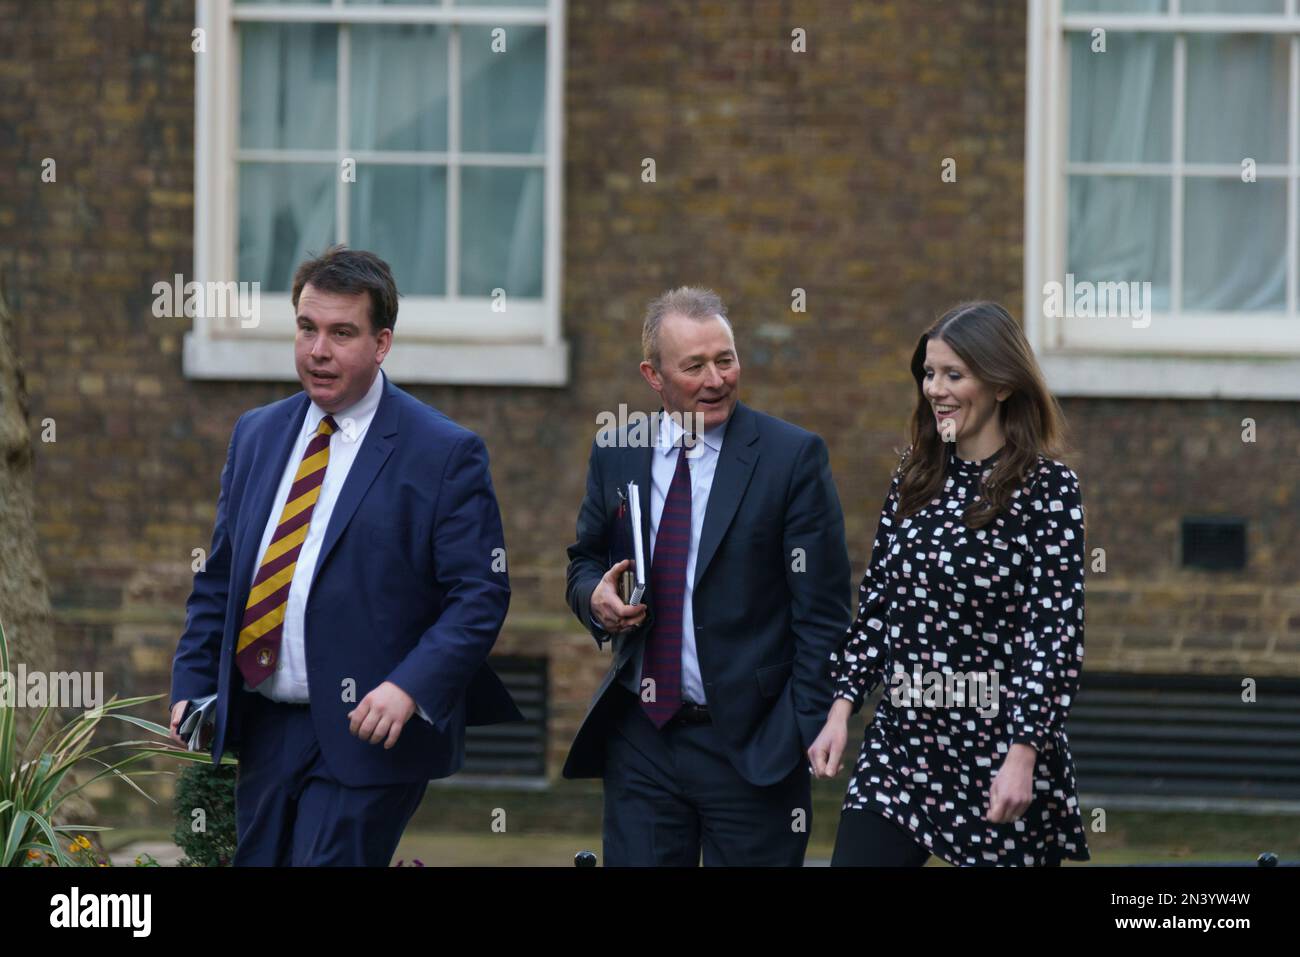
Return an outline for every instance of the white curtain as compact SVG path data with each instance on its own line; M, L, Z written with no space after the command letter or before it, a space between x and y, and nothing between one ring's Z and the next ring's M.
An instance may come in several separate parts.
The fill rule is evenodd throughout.
M287 25L248 23L239 27L241 46L240 147L267 149L304 148L334 149L337 114L335 98L337 53L335 27L328 25ZM261 282L264 292L289 290L294 267L311 252L319 252L335 238L334 165L305 165L270 163L242 163L239 174L238 279Z
M1230 178L1190 178L1185 182L1184 278L1183 307L1189 310L1228 311L1286 311L1286 191L1284 179L1262 179L1246 184L1239 173ZM1289 39L1258 34L1225 36L1212 34L1187 36L1187 135L1185 157L1188 163L1225 163L1239 169L1244 158L1263 163L1285 164L1286 151Z
M1181 0L1181 10L1185 13L1210 13L1233 14L1264 13L1283 14L1285 7L1285 0Z
M355 25L350 28L349 129L345 138L348 150L441 151L448 148L448 27L410 25ZM240 26L242 48L240 142L244 148L334 150L337 145L337 28L330 25L280 25L251 23ZM373 250L389 262L404 293L438 295L446 293L447 173L443 165L358 163L356 183L346 184L350 245ZM531 298L542 295L544 178L539 169L466 166L462 173L460 251L462 295L486 295L499 286L512 296ZM340 172L334 164L243 163L240 170L239 279L261 281L268 290L287 288L296 263L336 239L335 186ZM542 28L516 26L507 29L505 53L493 52L489 27L462 27L462 151L544 155L546 34Z
M1075 162L1142 162L1167 163L1171 160L1172 46L1169 36L1128 34L1111 31L1106 37L1106 52L1094 52L1091 33L1070 33L1070 108L1069 159ZM1067 270L1079 281L1102 282L1151 281L1154 309L1168 308L1170 279L1170 180L1168 176L1078 176L1070 176L1068 202ZM1158 10L1160 0L1151 0L1145 6Z
M358 26L351 28L350 146L356 149L387 151L443 151L448 147L448 98L447 29L412 25ZM441 166L417 165L359 164L357 182L347 187L350 206L349 241L351 246L372 250L391 265L400 290L417 296L446 294L446 169Z
M1064 9L1066 13L1085 13L1092 12L1115 13L1157 13L1167 12L1168 5L1167 0L1065 0Z
M502 287L509 297L536 298L542 295L544 177L540 169L467 167L462 171L461 289L465 295L489 295L492 289ZM545 145L545 30L533 27L511 27L506 32L506 53L492 53L490 29L467 26L462 33L462 149L471 152L496 152L544 155Z
M1190 34L1187 39L1184 157L1187 163L1218 163L1233 167L1232 175L1185 178L1183 184L1183 309L1191 311L1257 311L1285 309L1285 187L1281 179L1242 183L1240 162L1248 156L1260 164L1285 162L1287 42L1258 34L1229 36ZM1106 37L1106 52L1093 52L1091 33L1073 33L1069 36L1071 65L1069 155L1071 162L1169 164L1172 160L1173 40L1169 35L1111 32ZM1170 303L1172 203L1169 175L1071 175L1068 196L1067 270L1079 281L1152 281L1153 308L1166 309ZM1070 11L1162 12L1164 0L1069 0Z

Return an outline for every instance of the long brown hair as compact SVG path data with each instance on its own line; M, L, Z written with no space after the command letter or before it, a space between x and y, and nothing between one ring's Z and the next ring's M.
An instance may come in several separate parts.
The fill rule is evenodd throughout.
M917 402L910 425L911 449L901 468L898 515L901 519L922 509L943 487L949 451L939 433L931 404L924 392L927 343L933 336L947 344L978 379L995 389L1006 387L1012 392L995 410L1005 435L1005 444L981 487L979 500L968 505L963 517L968 528L987 526L1007 505L1014 491L1023 483L1040 454L1055 459L1064 452L1065 424L1059 405L1046 386L1042 373L1019 323L1001 305L986 300L957 304L922 333L910 363L917 386Z

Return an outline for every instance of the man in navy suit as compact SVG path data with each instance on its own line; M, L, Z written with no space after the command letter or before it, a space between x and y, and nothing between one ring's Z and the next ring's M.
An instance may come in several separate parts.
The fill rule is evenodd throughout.
M632 427L599 436L592 450L575 543L569 549L567 599L599 646L612 640L613 660L570 750L563 775L604 779L604 852L606 865L678 865L714 865L801 865L812 820L808 750L820 730L830 704L829 656L850 623L851 574L841 509L823 441L817 436L738 402L740 362L723 303L709 290L681 288L652 301L643 326L641 374L663 403L650 431ZM621 494L631 480L638 483L649 583L642 604L626 605L616 588L627 567L628 513Z
M506 690L486 662L510 603L502 527L481 438L394 386L379 369L392 344L398 294L388 265L372 254L336 246L299 267L292 286L296 317L295 364L304 392L243 414L234 427L222 475L211 549L187 603L187 622L174 659L170 715L173 738L189 701L216 693L213 764L228 750L238 755L236 865L387 865L430 780L451 775L463 765L465 726L523 719Z

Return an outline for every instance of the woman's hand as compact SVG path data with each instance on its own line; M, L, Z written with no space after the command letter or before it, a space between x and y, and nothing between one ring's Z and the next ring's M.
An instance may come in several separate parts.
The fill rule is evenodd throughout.
M841 760L847 744L847 719L852 710L852 703L845 699L836 699L833 703L825 725L807 752L814 777L833 778L842 767Z
M1033 774L1038 753L1030 745L1013 744L1008 755L994 779L989 792L989 807L985 820L992 823L1006 823L1018 820L1030 806L1033 796Z

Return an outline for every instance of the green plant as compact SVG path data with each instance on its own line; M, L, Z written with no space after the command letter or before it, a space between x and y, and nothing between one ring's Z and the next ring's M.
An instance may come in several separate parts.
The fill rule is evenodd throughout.
M0 867L30 866L36 859L55 866L74 866L95 862L79 840L66 849L58 835L73 832L109 830L101 826L52 823L56 812L66 800L102 778L112 776L127 784L153 803L153 799L131 779L166 772L132 768L156 753L191 762L211 762L210 754L186 751L170 743L169 729L137 716L115 712L163 697L162 695L111 700L79 715L48 736L33 753L32 748L52 708L42 707L22 748L18 748L15 708L0 702ZM103 718L114 718L144 729L161 741L131 740L90 748L95 733ZM62 788L73 769L87 763L102 767L77 786ZM8 643L0 622L0 674L11 675ZM127 756L109 764L97 756L115 750L127 752Z
M174 804L177 823L172 838L187 856L179 862L181 866L228 866L233 859L237 841L235 809L235 769L228 765L195 764L184 768L178 778ZM202 819L196 819L195 810L202 810Z

